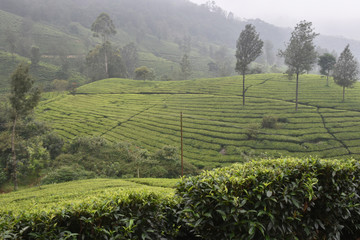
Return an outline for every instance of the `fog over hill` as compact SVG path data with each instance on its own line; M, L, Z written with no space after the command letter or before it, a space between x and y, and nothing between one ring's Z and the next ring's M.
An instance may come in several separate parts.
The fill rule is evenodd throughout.
M178 69L179 62L184 51L184 46L188 44L190 59L194 64L192 77L203 77L211 75L208 71L208 63L217 61L219 57L216 53L225 47L224 55L233 62L227 65L233 66L236 40L246 24L251 23L255 25L262 38L268 45L274 58L280 48L284 48L285 44L289 39L292 28L279 27L267 22L263 21L261 15L256 19L245 20L242 16L238 16L224 10L213 3L199 5L187 0L104 0L64 0L60 1L34 0L0 0L0 10L24 18L23 22L30 22L38 24L44 24L63 33L68 34L82 44L81 54L86 55L88 50L94 47L97 41L91 38L90 26L101 12L107 12L113 20L118 33L112 40L115 45L121 47L131 42L135 42L143 54L141 64L149 63L159 75L169 75ZM343 37L321 35L316 40L317 46L323 51L335 52L339 54L348 43L356 58L360 59L360 41L347 39ZM28 41L27 45L39 45L39 33ZM8 48L5 38L0 36L0 48L4 49ZM19 23L13 23L0 28L0 32L4 32L10 27ZM79 54L79 51L75 52L67 47L67 54ZM235 74L233 67L231 67L229 74ZM48 49L55 49L50 45ZM163 67L159 67L161 63Z

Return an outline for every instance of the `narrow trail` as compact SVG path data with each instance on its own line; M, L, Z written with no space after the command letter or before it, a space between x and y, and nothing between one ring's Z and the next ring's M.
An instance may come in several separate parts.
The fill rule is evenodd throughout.
M114 126L102 133L100 136L103 136L110 132L119 127L121 127L121 125L125 124L130 121L134 118L143 113L159 105L157 104L150 106L144 109L129 117L129 118L122 122L119 122Z
M321 114L320 109L321 108L317 107L317 112L320 116L322 120L324 128L327 130L328 134L329 134L337 141L347 150L348 154L348 155L352 154L352 153L347 145L341 140L336 137L334 133L332 133L330 129L326 126L326 122L324 116Z
M102 133L100 136L103 136L117 128L123 126L121 125L125 124L130 121L134 118L155 107L159 105L160 104L156 104L152 105L140 111L129 117L129 118L122 122L119 122L114 126ZM169 97L167 97L163 100L166 101L167 101Z

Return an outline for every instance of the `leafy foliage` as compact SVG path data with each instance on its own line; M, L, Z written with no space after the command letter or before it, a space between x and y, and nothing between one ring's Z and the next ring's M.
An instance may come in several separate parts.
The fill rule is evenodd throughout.
M31 55L30 57L31 63L33 66L37 66L41 58L41 55L39 47L35 46L32 46L31 49Z
M358 79L359 71L359 66L357 61L352 54L350 50L349 45L347 45L342 53L341 53L339 58L334 67L334 71L333 75L335 83L342 87L343 87L343 102L345 99L345 88L348 88L353 86Z
M260 33L257 33L254 26L250 24L245 25L245 29L241 32L236 44L236 55L235 55L237 60L236 67L236 71L244 75L248 69L248 65L261 55L264 42L260 39L259 34Z
M235 70L240 73L243 77L243 105L245 105L245 95L246 91L245 84L245 75L248 69L248 65L261 55L264 42L259 38L259 34L256 31L254 26L250 24L247 24L242 32L241 32L236 44L236 53L235 55L237 60Z
M320 160L316 158L298 159L285 158L254 161L229 167L203 172L200 176L185 178L177 184L175 198L171 190L145 186L121 180L110 180L106 179L78 181L75 190L72 184L47 185L42 191L37 191L46 197L37 196L37 203L31 203L31 197L36 196L34 191L4 195L0 196L5 203L12 202L7 209L12 209L26 203L24 212L14 211L18 214L1 210L0 221L0 236L4 239L18 238L31 239L43 238L54 239L69 237L89 239L106 239L110 238L125 239L268 239L356 239L360 233L359 221L360 217L360 198L358 192L360 181L360 164L355 160ZM116 185L126 187L132 191L115 190ZM140 180L148 184L159 184L154 180ZM49 201L53 204L57 202L58 208L48 208ZM74 203L70 205L64 204L72 199ZM57 197L64 192L61 200ZM48 205L44 211L42 204ZM111 189L104 191L104 186ZM53 194L54 188L59 193ZM82 189L86 189L85 196ZM92 197L86 196L90 192Z
M14 184L14 190L17 190L18 184L17 173L18 175L18 161L16 157L15 141L17 121L26 116L35 108L38 103L40 99L40 90L37 88L33 88L33 84L34 82L31 78L29 74L29 67L24 64L20 64L11 76L11 85L9 100L11 106L12 128L11 144L12 156L12 169Z
M92 81L98 80L110 77L126 77L127 72L119 51L114 49L111 44L108 42L102 45L98 45L90 51L86 57L86 63L88 74ZM107 58L108 63L104 63L104 59L105 53Z
M262 128L270 128L275 129L277 126L277 118L269 115L270 116L264 116L262 122Z
M318 65L319 65L321 69L320 68L320 73L326 76L327 76L327 86L329 85L328 80L330 73L333 69L335 64L336 64L336 57L331 54L327 53L323 54L324 55L319 56Z
M299 75L311 70L313 65L316 61L317 57L316 55L315 46L313 42L315 38L318 34L314 33L312 27L312 22L302 21L298 24L297 24L293 32L285 50L278 52L280 56L284 57L285 63L288 67L288 71L289 75L296 74L296 87L295 108L297 112L298 106L298 89Z
M78 165L74 164L73 165L63 166L54 170L49 173L41 180L42 184L49 184L67 182L77 180L94 178L96 176L94 172L87 171L82 167Z
M91 26L91 31L95 32L94 33L94 36L103 38L102 39L102 42L105 43L109 40L109 37L116 34L116 30L111 18L110 17L107 13L101 13L93 23Z
M353 239L360 234L360 229L358 223L360 215L359 208L360 198L358 192L360 182L359 178L360 166L358 162L354 160L341 161L337 160L321 160L315 158L301 159L285 159L254 161L241 165L205 172L199 176L184 179L178 186L177 195L181 197L184 204L181 215L183 220L192 228L195 234L205 239Z
M154 80L155 76L153 69L149 69L149 68L145 66L143 66L136 68L134 71L135 75L135 79L138 80Z
M25 64L20 64L14 72L11 77L11 95L9 98L11 106L13 111L14 117L24 116L28 115L30 111L32 111L39 101L40 99L40 90L37 88L33 88L34 80L30 78L29 71L29 67Z
M181 72L180 74L184 80L188 79L191 75L192 71L191 62L190 64L189 56L186 54L184 54L180 62L180 68Z
M82 198L83 200L76 203L68 204L61 204L61 207L56 207L45 210L35 207L36 211L25 212L15 215L8 213L2 212L0 219L0 237L3 239L13 238L32 239L44 238L45 239L59 239L76 236L80 238L89 239L106 239L110 238L123 239L160 239L163 237L167 239L176 239L181 225L176 222L176 217L177 201L173 197L170 191L163 188L149 187L137 184L130 184L120 180L107 180L98 180L93 182L100 191L93 192L93 185L88 185L86 192L84 191L85 196L76 194L76 198ZM50 189L70 190L71 186L67 185L51 185L45 186L50 197ZM80 181L76 187L83 186L86 181ZM123 186L133 191L124 191L119 187ZM108 188L111 187L108 191L104 191L104 183Z

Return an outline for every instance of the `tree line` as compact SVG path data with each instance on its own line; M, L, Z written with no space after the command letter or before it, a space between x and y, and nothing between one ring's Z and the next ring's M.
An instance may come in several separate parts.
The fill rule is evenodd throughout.
M350 46L347 45L337 60L334 56L329 53L318 56L315 49L314 40L318 34L314 32L311 22L302 21L295 26L285 50L279 50L279 56L283 57L285 63L288 67L287 74L290 76L296 75L295 106L295 110L298 111L299 76L312 70L315 63L317 63L320 67L320 73L326 75L327 79L327 85L329 85L328 80L331 72L335 83L343 88L343 97L342 101L345 101L345 88L350 88L355 84L358 79L359 71L359 65L350 50ZM247 89L245 86L245 76L249 69L248 65L261 55L264 42L260 38L253 25L248 24L242 32L241 32L236 45L236 53L235 55L237 60L235 70L243 76L243 105L245 105L245 94Z

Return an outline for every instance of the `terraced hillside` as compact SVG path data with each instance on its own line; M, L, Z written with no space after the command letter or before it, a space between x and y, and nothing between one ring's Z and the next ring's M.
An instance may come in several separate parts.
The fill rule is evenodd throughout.
M79 38L68 34L54 27L40 23L33 22L29 19L25 19L19 16L0 10L0 32L3 32L0 36L0 48L4 49L8 49L8 44L6 38L10 31L16 38L24 38L30 41L27 47L31 47L32 44L34 44L41 47L41 54L58 54L53 50L58 50L59 46L63 47L69 53L76 55L80 55L86 53L86 46L81 42Z
M13 55L9 53L0 50L0 94L5 93L9 91L10 83L10 77L13 72L20 63L24 62L30 64L29 58L22 57L16 54ZM61 68L52 64L41 61L36 67L30 65L30 73L31 77L35 80L36 85L41 87L46 90L52 87L52 81L57 78L57 73ZM79 85L83 84L86 80L85 76L75 71L69 71L69 80L75 82Z
M36 112L37 118L49 122L64 138L71 139L79 135L99 135L111 141L129 141L151 150L159 149L164 145L180 146L180 112L183 112L184 138L184 158L199 167L212 167L240 161L247 155L265 153L276 156L281 155L301 156L310 155L322 157L360 157L360 93L358 85L347 91L345 104L341 102L341 88L333 84L327 88L325 78L315 75L303 75L300 80L299 103L298 113L294 109L295 81L282 74L262 74L247 76L247 94L246 105L242 107L242 82L240 77L161 82L151 81L147 82L123 79L109 79L96 82L80 87L75 95L64 94L53 97L49 96L42 101ZM276 116L280 121L275 129L260 128L256 138L249 140L247 134L253 125L260 126L264 116Z

